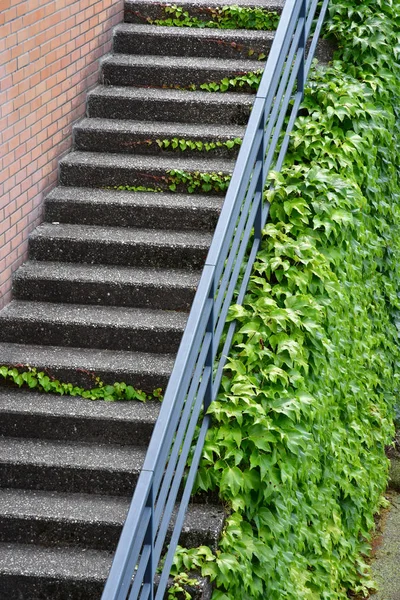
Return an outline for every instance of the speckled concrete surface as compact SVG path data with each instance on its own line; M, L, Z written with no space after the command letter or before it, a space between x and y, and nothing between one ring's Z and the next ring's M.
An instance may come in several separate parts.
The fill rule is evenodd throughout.
M246 125L255 96L251 94L223 93L212 93L167 89L137 88L114 86L98 86L88 94L87 109L88 117L96 117L122 119L134 119L160 121L164 121L167 114L169 121L174 122L196 123L200 122L212 124L219 123Z
M93 372L105 382L112 384L116 381L123 381L142 389L150 391L159 386L165 386L173 366L175 356L171 354L159 354L138 352L116 351L101 349L69 348L58 346L49 346L8 343L4 344L0 343L0 363L5 365L26 364L47 372L62 381L93 388Z
M195 142L202 141L223 142L237 138L242 138L244 134L244 128L238 126L216 125L211 133L209 126L202 125L198 126L193 125L156 122L151 123L131 120L88 118L80 121L74 128L74 135L75 149L80 151L101 152L106 146L108 153L116 153L169 156L178 154L170 148L168 149L159 146L158 140L185 139ZM223 158L232 158L237 156L240 146L236 144L232 147L220 146L207 150L207 157L216 156ZM185 151L186 155L200 157L201 153L198 149L192 150L187 147Z
M151 46L153 55L166 54L173 56L204 56L215 58L237 59L241 57L248 59L252 59L255 64L254 68L259 68L261 63L257 62L259 53L268 51L274 38L274 32L270 31L212 29L165 27L162 39L159 35L159 28L153 25L124 23L117 26L114 31L114 48L117 53L138 54L146 54ZM249 49L253 50L253 55L249 56Z
M14 298L21 300L33 300L49 302L76 303L138 307L168 310L189 310L200 278L200 272L165 269L116 268L111 266L99 265L86 265L74 263L27 261L18 271L13 281Z
M43 344L89 348L99 348L160 353L177 352L187 318L187 313L183 312L132 308L128 307L38 302L28 302L13 300L0 314L0 342L35 344L39 339Z
M30 259L95 264L112 265L125 267L129 266L198 269L202 268L211 242L211 233L202 232L159 230L90 226L75 224L68 224L58 225L45 223L38 227L29 238Z
M12 437L22 436L32 439L38 439L93 442L130 445L134 442L136 446L147 446L156 420L159 413L160 403L156 400L145 403L136 401L120 402L91 401L83 398L53 395L9 388L0 388L0 435Z
M88 188L63 187L58 186L47 197L45 203L45 211L46 221L101 226L147 228L151 222L154 228L184 231L211 231L215 227L223 201L222 197L193 194L137 192L133 194L129 191Z
M373 576L378 585L378 592L370 596L371 600L400 600L400 494L394 492L390 498L391 507L385 519L382 541L378 548L374 559L372 563L372 568Z

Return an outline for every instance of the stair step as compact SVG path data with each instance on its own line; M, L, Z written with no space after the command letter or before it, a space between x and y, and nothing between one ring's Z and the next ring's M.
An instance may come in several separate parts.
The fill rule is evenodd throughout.
M0 391L0 435L11 437L22 437L37 439L108 443L112 444L129 445L134 441L137 446L146 446L149 442L153 427L159 412L160 403L156 401L141 402L135 401L116 402L96 401L75 397L29 391L3 387Z
M99 600L112 562L112 553L103 551L82 549L56 548L47 548L33 545L11 544L0 544L0 597L5 599L36 600L52 599L63 600Z
M47 221L87 225L118 227L143 227L148 228L151 223L153 228L183 230L214 230L222 204L222 199L218 197L190 194L166 193L160 194L149 192L134 192L118 190L106 190L90 188L78 188L57 186L47 197L45 201L45 217Z
M12 542L24 544L36 544L48 546L83 546L98 550L109 550L116 547L126 516L130 502L129 498L105 496L24 490L2 489L0 493L0 542ZM215 549L222 530L225 514L220 506L192 504L188 508L180 540L180 544L188 548L204 545L210 546Z
M81 549L59 548L48 548L30 545L0 543L0 597L9 600L47 600L51 599L64 600L99 600L112 562L112 554L106 551ZM194 600L210 600L212 591L208 579L198 577L196 585L189 588L190 597Z
M162 27L154 25L121 23L114 28L114 52L124 54L147 54L150 48L153 55L184 56L205 56L210 58L233 59L244 58L256 61L260 53L267 54L271 46L274 36L274 32L266 31L207 29L183 27Z
M190 310L191 305L200 276L200 272L166 269L144 269L124 267L116 267L101 265L88 265L76 263L63 263L28 261L19 268L14 277L13 284L14 298L21 300L70 303L74 304L111 305L171 310Z
M235 162L231 160L199 157L193 158L170 156L143 156L111 154L91 152L82 152L76 151L69 154L62 159L59 164L60 170L59 180L61 185L70 186L96 187L131 186L144 186L153 189L160 189L169 190L168 172L172 170L181 170L187 172L218 173L231 174Z
M165 18L165 14L162 7L166 5L157 0L125 0L124 4L125 8L125 14L124 18L125 22L136 23L141 23L146 22L146 18L157 19ZM205 20L209 20L209 8L222 8L226 6L238 6L237 0L209 0L206 5L196 0L174 0L173 5L180 7L191 15ZM240 0L240 6L246 7L258 7L270 12L281 13L285 2L284 0Z
M6 482L8 488L99 494L121 495L131 497L145 456L145 448L93 443L56 441L0 437L0 480Z
M247 125L254 98L253 94L219 93L210 93L199 91L193 91L149 88L136 88L109 86L98 86L87 95L87 116L100 118L157 121L164 122L167 114L170 122L231 124L236 125Z
M188 57L182 56L178 57L145 55L111 54L102 61L102 69L101 73L102 82L107 85L143 87L183 87L194 84L198 85L211 82L217 82L227 77L231 78L264 68L262 63L258 64L248 59L215 59L204 57ZM237 87L232 92L252 92L247 88Z
M69 383L88 388L96 387L95 377L99 377L104 382L110 384L117 382L124 382L137 388L150 392L159 387L165 389L174 363L175 356L170 354L156 354L133 352L78 348L70 348L54 346L28 345L12 343L0 343L0 365L30 365L65 383Z
M95 264L148 267L185 268L201 269L203 265L211 242L211 235L207 233L184 231L166 231L146 229L125 229L69 224L62 225L42 224L32 234L29 241L30 259Z
M39 338L47 345L52 345L120 350L166 353L177 352L187 318L187 313L169 311L112 306L101 306L21 301L14 300L6 306L0 314L0 342L33 344Z
M210 125L195 125L184 123L147 122L111 119L87 118L80 121L74 128L74 135L75 149L80 151L101 152L106 148L109 153L128 153L173 156L182 157L182 152L179 148L174 150L172 144L167 148L161 148L157 142L164 140L180 139L196 142L216 142L223 143L238 138L243 138L245 128L231 125L215 125L210 133ZM236 144L231 148L224 146L206 150L201 149L202 155L210 156L233 157L237 155L240 146ZM201 156L199 149L185 148L184 155Z

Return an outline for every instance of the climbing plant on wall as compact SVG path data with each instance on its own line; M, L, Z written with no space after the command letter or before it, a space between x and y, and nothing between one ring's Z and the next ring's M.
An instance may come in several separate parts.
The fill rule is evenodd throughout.
M345 599L349 590L366 594L372 584L367 563L370 535L387 480L388 465L384 450L393 433L393 410L398 391L399 354L395 318L399 305L399 135L400 80L397 60L400 26L400 3L377 0L332 0L325 34L335 36L339 50L331 67L313 70L282 174L273 174L274 190L267 193L272 207L244 305L231 307L231 318L239 322L219 397L210 409L214 424L208 435L197 480L197 489L217 491L231 511L216 553L205 547L177 551L175 570L198 568L215 582L213 600L266 599Z

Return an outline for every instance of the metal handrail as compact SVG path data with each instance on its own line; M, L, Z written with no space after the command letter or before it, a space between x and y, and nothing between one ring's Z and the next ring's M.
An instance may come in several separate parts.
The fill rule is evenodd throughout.
M269 204L263 196L269 170L280 170L288 147L289 137L303 97L305 83L311 64L329 0L286 0L257 94L234 170L168 385L103 594L101 600L163 600L173 559L189 501L210 420L206 410L217 395L235 328L234 321L226 327L228 311L232 302L242 304L269 210ZM155 576L172 521L173 529L160 576ZM306 44L313 28L309 49ZM190 469L186 465L190 454L191 458ZM179 498L179 510L174 510ZM315 22L318 5L319 13Z

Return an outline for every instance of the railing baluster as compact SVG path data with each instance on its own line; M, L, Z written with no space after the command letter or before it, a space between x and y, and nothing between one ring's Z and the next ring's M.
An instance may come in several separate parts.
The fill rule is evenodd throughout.
M307 0L302 0L300 12L300 20L303 20L302 30L299 42L298 52L302 54L301 59L300 65L297 78L297 89L304 97L305 77L305 65L306 39L306 27L307 5Z
M151 514L144 539L144 546L148 545L150 548L150 554L145 572L143 577L144 585L149 584L150 588L149 600L154 600L154 580L156 572L156 565L154 563L153 551L154 553L154 484L152 483L146 506L151 512Z

